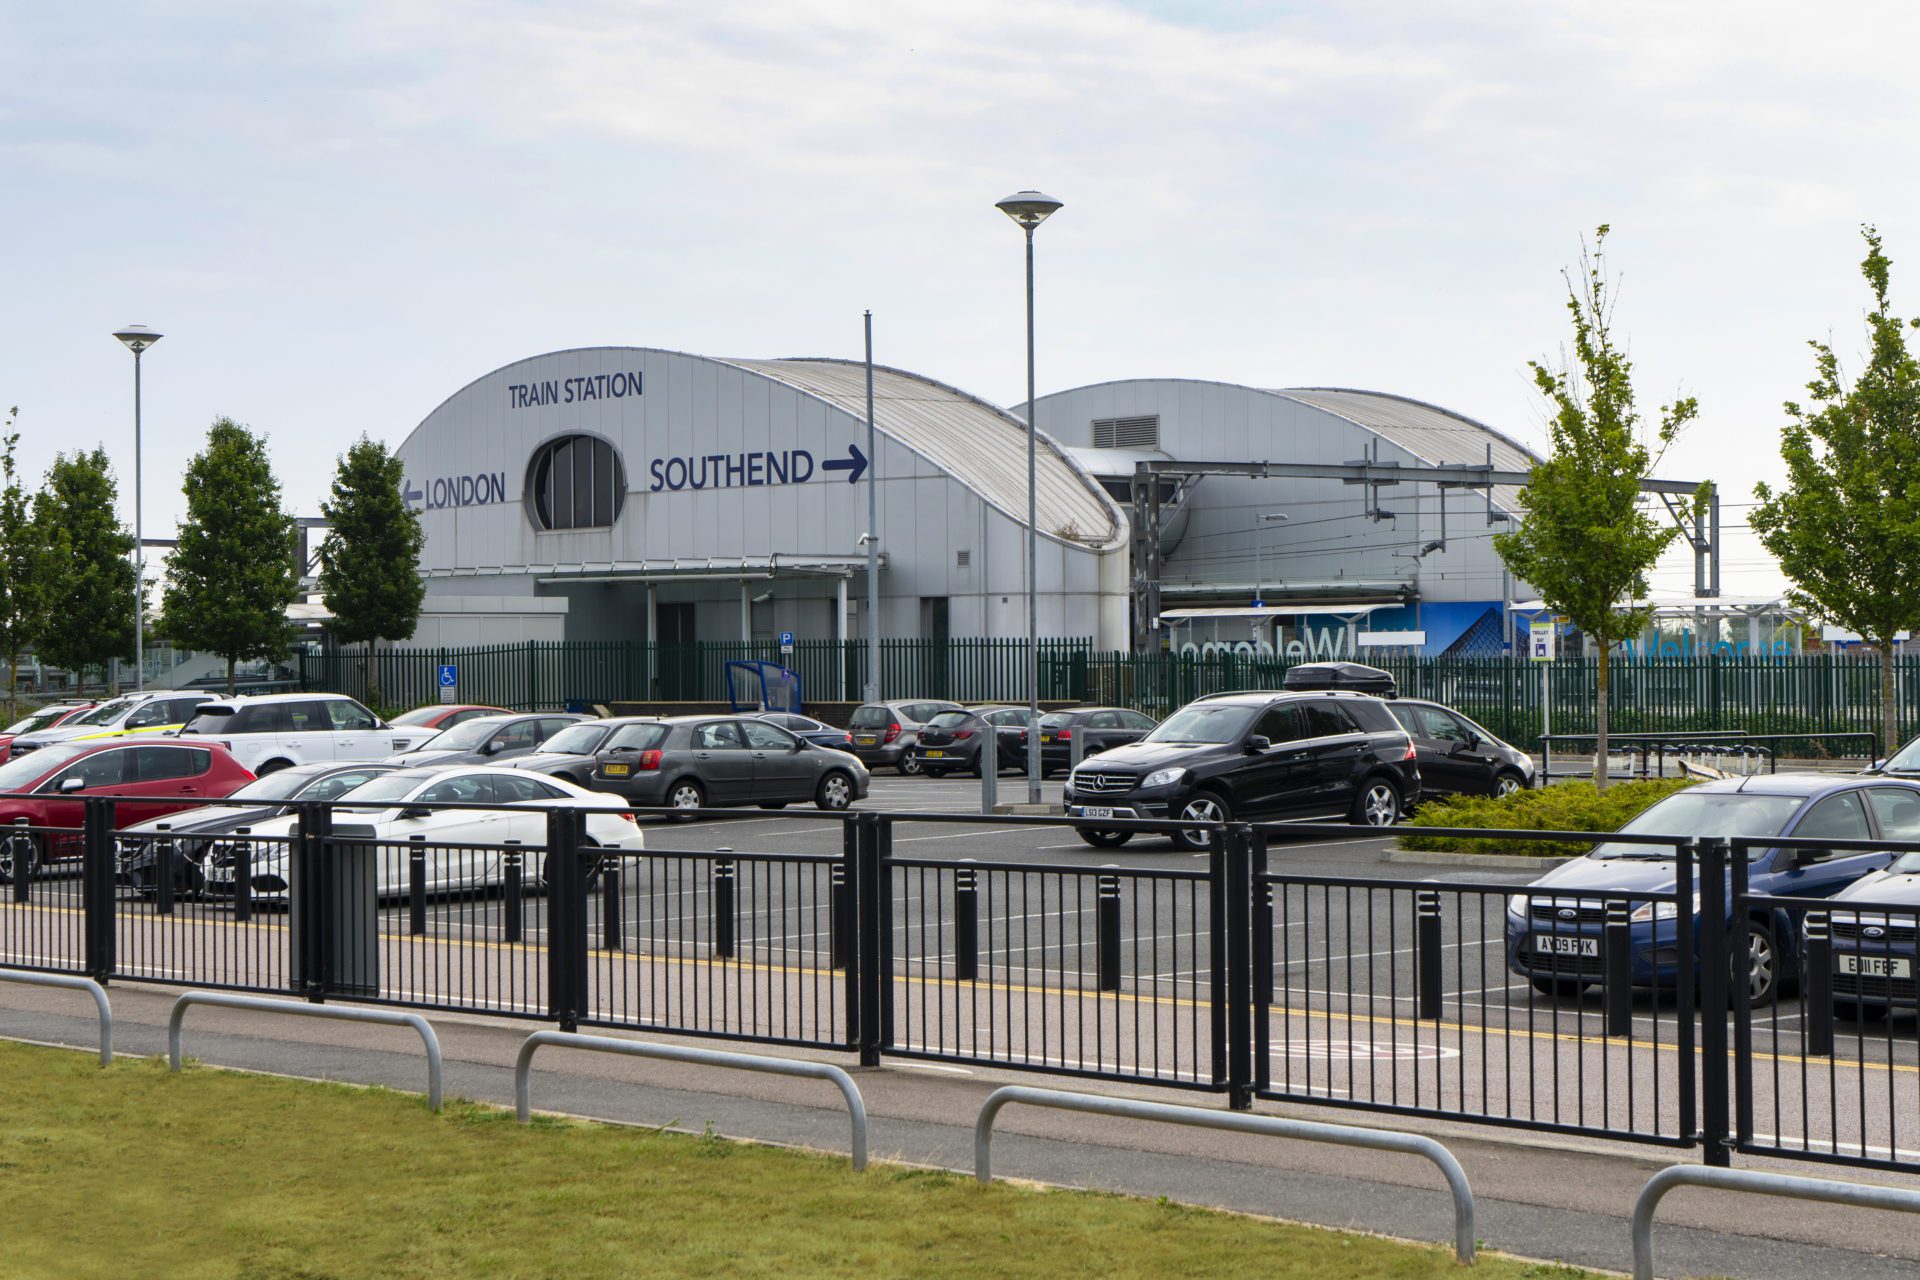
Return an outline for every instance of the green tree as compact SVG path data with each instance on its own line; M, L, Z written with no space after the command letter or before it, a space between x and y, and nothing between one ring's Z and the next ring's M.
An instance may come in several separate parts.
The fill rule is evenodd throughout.
M1520 499L1526 513L1518 530L1494 536L1495 548L1515 575L1531 584L1548 606L1598 642L1596 784L1605 789L1611 648L1643 630L1652 611L1619 607L1648 593L1648 572L1679 535L1678 525L1664 525L1647 510L1638 483L1658 460L1635 405L1631 361L1612 335L1612 304L1603 256L1609 227L1601 225L1591 251L1583 249L1579 279L1564 271L1574 340L1571 358L1560 369L1530 360L1535 384L1551 405L1551 455L1535 466ZM1662 453L1697 414L1697 401L1689 396L1662 407L1653 440Z
M16 470L16 448L20 436L14 426L18 409L10 408L4 433L0 435L0 658L5 661L8 674L7 715L9 723L18 717L18 682L22 656L33 645L44 618L45 604L41 581L46 566L33 528L31 504Z
M1870 252L1860 265L1875 300L1867 316L1869 352L1860 376L1848 381L1830 344L1812 340L1816 375L1807 385L1813 404L1787 402L1781 449L1787 469L1787 485L1777 492L1763 482L1755 491L1761 502L1750 518L1752 527L1792 583L1791 600L1811 615L1856 632L1878 650L1884 751L1890 755L1899 744L1894 661L1897 633L1920 631L1920 363L1908 352L1906 330L1920 323L1893 315L1888 298L1890 265L1875 227L1862 228Z
M135 541L116 517L117 486L104 448L56 457L35 500L33 530L45 570L40 579L45 604L34 647L41 660L81 675L89 667L105 668L113 659L133 659L137 575L131 557Z
M339 460L329 499L320 508L331 529L320 551L319 583L325 603L334 620L330 629L340 642L373 645L377 640L402 641L415 632L425 589L416 567L425 539L417 516L402 498L403 464L384 445L362 436ZM379 701L378 689L365 680L366 658L363 654L363 680L370 701Z
M227 661L227 691L233 693L235 665L239 660L280 658L291 646L294 630L285 613L298 596L300 577L293 520L282 510L280 485L274 476L262 440L245 427L222 416L210 428L205 449L192 460L186 472L187 515L179 530L178 546L168 560L168 580L163 599L163 630L179 645L223 656Z

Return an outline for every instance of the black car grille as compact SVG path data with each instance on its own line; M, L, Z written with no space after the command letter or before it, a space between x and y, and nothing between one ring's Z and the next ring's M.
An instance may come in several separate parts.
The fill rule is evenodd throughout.
M1832 979L1832 988L1835 995L1848 997L1912 1002L1920 997L1920 979L1859 975L1835 973Z
M1117 794L1133 790L1139 783L1139 775L1117 773L1089 772L1084 770L1073 774L1072 781L1076 794L1088 795Z
M1605 922L1607 912L1604 903L1582 903L1576 907L1535 900L1530 904L1530 915L1534 921L1547 924L1564 924L1570 926L1578 922ZM1577 914L1570 918L1560 916L1563 910L1573 910Z
M1868 923L1853 919L1833 919L1830 926L1832 938L1859 939L1863 929L1873 929L1881 931L1865 941L1869 947L1883 943L1901 943L1914 944L1919 933L1914 924Z
M1526 967L1531 972L1549 976L1572 976L1601 978L1605 976L1605 956L1588 956L1564 954L1529 953L1526 957Z

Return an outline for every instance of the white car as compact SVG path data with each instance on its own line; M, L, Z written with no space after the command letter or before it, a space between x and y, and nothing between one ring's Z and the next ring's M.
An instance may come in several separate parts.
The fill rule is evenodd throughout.
M544 882L547 810L561 804L587 810L586 844L607 848L639 849L644 846L640 831L619 797L587 790L564 781L504 767L462 766L395 770L374 778L336 798L331 817L337 836L363 836L378 843L376 894L385 899L409 893L409 844L413 836L425 837L427 890L434 893L473 890L504 884L508 840L532 848L524 866L527 886ZM290 879L287 842L298 817L265 820L252 827L249 854L254 899L285 899ZM206 885L209 895L231 896L235 847L232 842L215 842L207 858ZM433 809L434 804L500 802L498 809Z
M298 693L227 697L204 703L180 729L180 736L201 736L217 741L254 774L261 776L295 764L383 759L394 752L396 732L354 699L338 694Z

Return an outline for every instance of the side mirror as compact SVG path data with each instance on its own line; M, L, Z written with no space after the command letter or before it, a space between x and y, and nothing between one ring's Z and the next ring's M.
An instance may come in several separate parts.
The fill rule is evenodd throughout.
M1247 739L1245 749L1248 754L1258 754L1267 751L1272 745L1267 737L1255 734Z
M790 753L798 753L802 751L810 749L812 745L810 741L805 739L796 739L792 747L789 749Z
M58 793L63 794L71 794L85 789L86 783L84 778L76 775L63 778L58 785Z
M1832 859L1837 851L1829 848L1797 848L1791 851L1793 865L1800 866L1821 863Z
M430 816L430 811L427 807L415 806L402 809L398 815L401 820L420 820Z
M492 739L487 742L482 749L484 754L489 756L497 754L504 750L506 743L500 739Z

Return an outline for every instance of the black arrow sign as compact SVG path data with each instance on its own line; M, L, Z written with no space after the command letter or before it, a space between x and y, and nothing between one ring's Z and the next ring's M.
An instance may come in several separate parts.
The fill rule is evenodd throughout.
M857 445L849 444L849 459L827 461L822 464L822 470L844 470L850 472L847 478L849 483L855 483L861 478L868 466L868 459Z

